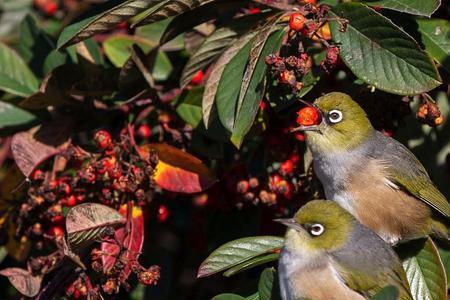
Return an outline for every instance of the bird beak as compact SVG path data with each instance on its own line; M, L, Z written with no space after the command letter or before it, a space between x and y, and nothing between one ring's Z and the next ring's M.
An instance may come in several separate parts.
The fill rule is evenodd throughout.
M298 231L303 230L303 227L292 218L288 218L286 219L273 219L273 221L280 223L288 227Z
M320 130L318 125L314 125L306 126L300 125L302 126L299 126L290 130L291 133L301 131L315 131L319 132Z

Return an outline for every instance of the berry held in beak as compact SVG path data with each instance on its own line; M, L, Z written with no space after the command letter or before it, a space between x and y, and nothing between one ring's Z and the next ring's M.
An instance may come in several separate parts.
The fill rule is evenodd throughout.
M296 120L297 124L301 125L291 130L291 132L301 131L305 131L318 130L318 126L321 122L321 115L320 111L316 108L311 106L308 106L303 108L298 111L298 116Z

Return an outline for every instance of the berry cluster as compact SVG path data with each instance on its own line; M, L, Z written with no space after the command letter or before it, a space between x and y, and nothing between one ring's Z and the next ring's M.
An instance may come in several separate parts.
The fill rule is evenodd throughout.
M422 103L418 109L417 113L416 114L417 117L421 123L426 124L433 127L438 126L443 123L444 119L443 115L441 113L439 108L435 102L430 96L426 95L422 95Z
M270 66L269 70L275 78L277 78L280 84L290 87L294 93L300 91L303 87L302 78L311 71L314 62L308 52L308 48L317 47L316 42L319 42L320 46L325 48L325 57L320 63L320 67L324 72L329 73L334 67L338 61L339 53L339 48L334 45L330 45L327 40L331 39L327 14L330 7L323 5L318 5L313 1L302 1L298 12L291 13L289 17L289 31L288 38L280 51L280 54L271 54L267 56L265 61L268 66Z
M299 171L297 167L299 164L300 157L296 152L292 152L286 159L280 162L274 161L270 167L271 171L268 177L259 179L255 177L242 178L236 181L231 181L228 188L237 195L236 200L236 206L239 208L243 208L245 204L257 205L260 203L266 206L282 210L286 202L289 202L298 196L296 187L299 183Z
M94 136L97 152L89 153L76 146L72 146L56 157L52 168L45 169L45 165L33 172L27 194L28 198L20 207L15 219L16 227L15 237L19 239L24 238L31 240L36 249L52 251L50 255L30 259L29 264L34 274L44 275L50 272L55 264L61 261L63 257L62 253L65 233L65 216L70 208L84 202L97 202L118 209L130 202L142 208L147 206L153 198L154 185L152 177L157 160L157 156L151 153L145 157L141 156L132 136L128 130L124 130L120 135L119 141L115 142L108 131L99 131ZM131 269L136 275L141 283L148 284L156 284L159 277L159 267L155 266L145 269L136 260L130 261L130 254L122 255L127 250L120 242L114 239L114 230L106 237L121 248L113 266L106 274L102 264L102 252L95 248L90 258L92 270L98 272L103 271L104 275L96 285L91 284L88 276L74 280L66 289L67 295L73 298L83 298L88 295L90 290L89 286L94 286L94 291L102 291L107 294L118 293L120 285L128 289L127 279L130 272L124 272L126 266L132 265ZM136 135L146 139L150 134L150 128L146 125L141 125L138 129ZM135 258L140 253L135 253Z

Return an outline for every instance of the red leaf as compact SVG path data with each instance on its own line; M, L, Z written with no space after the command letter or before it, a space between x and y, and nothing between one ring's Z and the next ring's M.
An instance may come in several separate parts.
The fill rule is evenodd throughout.
M14 287L22 294L28 297L33 297L38 294L41 284L42 278L40 277L34 276L26 270L18 268L7 268L0 271L0 275L6 276Z
M192 155L172 146L165 144L147 144L140 148L141 155L145 158L153 151L158 155L158 162L153 178L158 185L162 188L173 192L184 193L197 193L205 190L214 184L216 180L215 176L201 160Z
M119 211L124 217L127 217L127 222L126 226L115 231L115 237L127 250L122 255L123 261L127 262L123 270L122 279L126 280L131 272L131 267L134 261L138 259L142 249L144 241L144 221L142 209L131 204L131 213L127 214L127 205L122 205ZM105 273L113 267L116 261L116 258L120 250L119 246L115 244L107 242L103 242L101 245L102 252L106 254L102 256L103 269Z
M15 134L12 139L11 146L11 150L16 164L27 178L39 164L46 159L58 153L60 149L68 145L69 142L70 130L72 130L72 122L62 118L60 118L53 121L37 127L32 128L28 131Z

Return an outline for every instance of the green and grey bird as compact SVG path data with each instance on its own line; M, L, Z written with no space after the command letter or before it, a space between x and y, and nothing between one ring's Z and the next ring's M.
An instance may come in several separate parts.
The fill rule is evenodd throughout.
M335 201L323 200L314 200L303 206L292 219L280 219L274 220L288 226L285 242L280 254L278 272L282 300L292 300L304 298L312 300L361 300L368 299L387 286L395 286L399 292L399 300L412 300L405 273L398 257L389 245L375 233L360 223L347 211L338 205Z
M326 198L336 201L357 218L360 222L373 230L386 241L392 244L431 235L448 240L449 229L450 204L434 185L425 169L415 156L402 144L374 129L363 109L349 96L343 93L333 92L318 98L313 105L319 112L321 119L315 124L306 126L302 125L294 129L304 131L308 148L312 151L314 171L324 187Z

